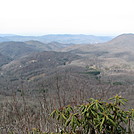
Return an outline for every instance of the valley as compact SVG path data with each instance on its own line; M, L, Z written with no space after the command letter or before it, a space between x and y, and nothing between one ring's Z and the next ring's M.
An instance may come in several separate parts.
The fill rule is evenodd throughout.
M45 43L35 40L31 40L23 42L19 42L13 41L0 43L1 62L0 73L1 85L0 83L1 90L3 90L3 83L12 83L11 85L14 86L14 92L22 80L25 83L32 83L32 85L37 85L38 82L45 80L54 76L55 75L65 75L65 71L67 75L74 75L80 79L82 76L83 81L90 79L97 81L102 83L100 84L109 83L119 83L124 87L127 83L131 83L131 87L133 85L134 69L134 44L133 46L134 40L134 34L124 34L118 36L111 40L107 42L94 44L64 44L56 42ZM92 75L92 72L101 72L98 74ZM10 84L4 84L4 89L8 85L10 88Z
M118 94L128 99L126 109L134 107L134 90L133 92L134 84L134 34L123 34L114 38L108 37L101 37L78 35L70 36L72 35L50 35L39 37L27 37L11 35L7 36L3 35L0 39L0 93L1 107L3 108L1 112L6 112L1 121L0 124L4 126L3 133L10 125L10 127L14 124L13 130L17 132L22 129L24 133L27 126L29 130L33 127L45 129L41 126L45 125L47 131L56 129L56 122L52 120L47 116L53 109L62 107L68 105L77 105L82 104L89 98L101 99L107 100L108 98ZM29 126L25 118L25 117L28 112L28 118L32 119ZM14 113L18 111L18 118L14 117ZM24 122L18 123L20 119L22 117ZM24 127L21 129L23 123ZM9 118L11 122L8 122ZM14 109L12 113L12 109ZM13 118L9 117L13 116Z

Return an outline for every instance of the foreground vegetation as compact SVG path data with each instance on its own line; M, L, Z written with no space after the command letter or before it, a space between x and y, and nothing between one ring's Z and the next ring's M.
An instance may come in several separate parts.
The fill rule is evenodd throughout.
M121 134L132 133L130 124L134 117L134 109L132 109L128 111L123 110L123 108L121 108L121 105L124 105L127 100L123 98L120 96L116 95L115 97L108 99L110 100L114 100L111 102L105 102L93 99L92 97L87 104L83 104L78 106L71 107L71 106L64 107L57 110L54 110L51 115L59 121L60 121L61 127L63 132L73 133L78 132L86 134L90 133L91 134Z
M48 118L50 119L54 118L53 123L55 123L56 127L56 131L54 132L45 132L37 128L29 129L28 128L23 131L23 133L28 134L132 134L132 128L134 116L134 109L126 110L124 106L127 101L127 100L118 95L117 95L112 98L108 99L108 101L97 100L92 98L91 98L86 102L84 104L78 105L70 105L56 109L50 114ZM22 132L14 132L10 127L7 132L9 134L17 134ZM21 113L16 113L15 117L16 116L20 117L16 114L22 114ZM41 126L45 128L47 126ZM25 119L28 118L27 116ZM31 113L26 113L29 114Z

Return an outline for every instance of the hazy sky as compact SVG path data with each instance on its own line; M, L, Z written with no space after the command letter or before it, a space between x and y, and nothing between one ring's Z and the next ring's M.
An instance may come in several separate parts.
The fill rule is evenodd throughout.
M0 33L8 33L33 35L52 34L70 34L83 34L110 35L116 35L124 33L134 33L134 0L0 0Z

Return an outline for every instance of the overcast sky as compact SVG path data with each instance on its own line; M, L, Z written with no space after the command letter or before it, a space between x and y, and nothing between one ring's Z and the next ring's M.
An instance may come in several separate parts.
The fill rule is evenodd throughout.
M105 35L116 35L124 33L134 33L134 0L0 0L0 33L5 33L33 35L54 34L84 34Z

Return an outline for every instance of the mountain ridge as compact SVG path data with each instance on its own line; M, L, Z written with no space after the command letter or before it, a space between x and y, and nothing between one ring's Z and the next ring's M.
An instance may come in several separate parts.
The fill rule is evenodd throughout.
M110 36L98 36L92 35L76 34L47 34L49 35L35 36L29 36L13 35L2 35L2 37L4 37L10 41L20 41L24 42L30 40L35 40L45 43L49 43L54 41L65 44L71 44L69 43L78 44L84 44L91 43L91 44L95 43L99 43L108 41L112 39L114 37Z

